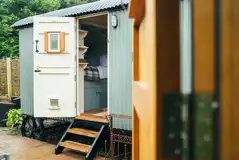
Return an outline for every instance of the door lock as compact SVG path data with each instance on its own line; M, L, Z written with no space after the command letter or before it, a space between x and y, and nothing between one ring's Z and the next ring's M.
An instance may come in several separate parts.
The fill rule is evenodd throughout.
M41 70L37 69L36 68L35 72L41 72Z
M39 66L37 66L37 70L36 68L35 72L41 72L41 69L40 71Z

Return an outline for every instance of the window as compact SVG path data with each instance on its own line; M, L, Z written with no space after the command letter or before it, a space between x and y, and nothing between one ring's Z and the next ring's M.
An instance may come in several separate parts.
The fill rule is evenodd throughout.
M48 51L53 52L59 52L60 50L60 34L58 33L49 33L48 36L49 41L47 42L49 43L48 46L48 48L49 46Z
M48 53L61 53L65 52L65 33L63 32L46 32L44 33L45 37L45 51Z

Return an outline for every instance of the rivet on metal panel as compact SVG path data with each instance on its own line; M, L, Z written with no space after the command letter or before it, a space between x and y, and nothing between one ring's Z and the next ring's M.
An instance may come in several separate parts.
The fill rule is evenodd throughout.
M175 149L174 153L175 151L175 155L179 155L181 151L179 150L181 149Z
M211 139L209 135L204 135L204 141L206 142L210 142Z
M187 139L187 135L186 132L181 132L181 139L186 140Z
M169 119L170 123L174 123L175 121L175 119L172 115Z
M198 106L199 104L199 108L204 108L205 105L204 102L199 102Z
M217 101L213 101L212 103L212 107L213 109L217 109L218 107L218 102Z
M169 134L169 138L171 139L175 138L175 132L174 134L173 132Z

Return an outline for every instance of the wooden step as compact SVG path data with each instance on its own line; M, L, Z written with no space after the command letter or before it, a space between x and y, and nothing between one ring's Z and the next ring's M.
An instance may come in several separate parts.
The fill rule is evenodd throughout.
M98 132L90 130L79 128L72 128L68 130L68 134L69 133L80 135L89 137L94 138L97 136Z
M61 142L59 145L63 147L77 151L79 151L83 153L88 153L89 150L91 146L89 145L79 143L71 141L63 141L65 142Z
M88 115L83 114L83 115L76 116L75 119L79 120L83 120L97 122L104 123L108 123L108 120L106 118L98 116Z

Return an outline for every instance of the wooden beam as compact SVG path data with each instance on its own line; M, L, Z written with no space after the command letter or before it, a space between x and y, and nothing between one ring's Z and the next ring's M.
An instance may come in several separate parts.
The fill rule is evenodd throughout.
M162 133L163 128L162 124L163 110L163 98L166 93L175 92L179 92L179 15L179 0L132 0L130 5L129 16L134 19L134 40L133 44L134 60L134 73L133 94L133 159L136 160L143 159L162 160L166 159L163 154L163 145ZM146 105L148 109L144 109Z
M107 15L109 13L107 11L103 11L103 12L94 13L80 16L76 17L78 20L82 19L91 18L99 16Z
M137 26L139 25L144 17L145 13L145 0L131 0L129 12L129 16L130 18L134 18L134 25Z
M8 97L11 97L12 95L12 80L11 65L11 58L7 58L6 60L7 64L7 84L8 88L7 86L8 90Z
M162 153L163 148L162 144L163 144L162 134L163 134L162 118L164 113L163 112L163 98L165 94L169 93L180 92L180 53L179 38L180 40L179 33L179 0L157 0L156 3L156 17L155 21L156 25L156 50L157 56L156 58L157 82L157 88L156 92L157 96L157 106L154 112L158 114L156 114L157 119L156 123L157 131L157 144L158 142L157 148L158 152L157 153L157 159L162 160L169 159L164 157ZM178 157L177 156L170 158L173 159L178 159ZM150 10L147 7L146 10Z
M194 86L195 92L200 92L213 93L215 89L215 83L214 75L215 77L214 58L215 60L214 39L214 0L194 0L193 12L193 19L194 25L193 23L194 29L193 27L194 35L194 79Z
M239 49L238 41L239 37L239 29L238 31L239 23L239 0L222 0L222 10L221 14L222 16L222 20L221 24L222 32L221 31L222 36L221 41L222 41L221 68L221 90L220 94L221 100L220 110L221 124L221 155L220 154L221 160L239 159L239 154L238 150L239 146L239 124L238 120L239 110L238 104L239 90L239 53L238 55Z
M80 24L85 24L93 26L99 28L107 29L107 23L106 25L102 24L89 20L86 20L82 22L80 20Z

